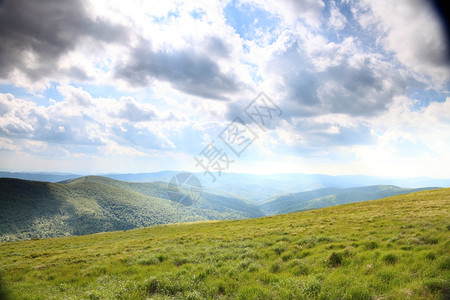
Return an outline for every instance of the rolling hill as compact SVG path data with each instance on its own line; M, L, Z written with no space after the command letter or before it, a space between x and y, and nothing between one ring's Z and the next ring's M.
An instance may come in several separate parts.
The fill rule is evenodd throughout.
M405 194L378 200L348 204L308 211L246 220L211 221L188 224L158 225L146 228L82 236L0 243L0 296L13 299L272 299L450 299L450 188Z
M344 189L338 188L325 188L312 191L282 195L258 205L267 215L273 215L293 212L313 209L350 203L362 201L373 200L401 194L404 194L424 190L437 189L437 187L431 187L414 189L402 188L396 186L384 185L377 185L371 186Z
M239 198L227 197L214 193L202 191L202 197L193 206L194 210L199 209L205 209L218 212L239 212L243 215L237 218L245 217L249 218L262 216L265 214L251 201L247 201ZM63 184L70 184L84 182L100 183L124 189L152 197L156 197L161 199L170 200L167 193L167 183L163 182L147 182L143 183L139 182L130 182L111 179L106 177L94 176L87 176L79 178L59 182ZM191 207L183 207L187 209ZM226 218L230 218L228 215Z
M201 173L194 173L201 182L205 191L231 198L237 198L250 200L259 203L272 199L282 194L291 193L297 193L314 190L322 188L344 188L361 187L373 185L393 185L406 188L418 188L430 186L450 187L450 178L430 178L426 177L404 178L394 178L359 175L338 175L334 176L321 174L310 174L294 173L263 175L247 174L227 173L223 172L220 177L216 182L212 183L209 177L205 176ZM167 171L148 173L124 174L102 174L101 176L121 181L142 183L159 181L167 183L180 171ZM0 172L0 177L40 181L57 182L80 177L83 175L55 173L24 173Z
M107 231L123 230L157 224L184 222L215 219L239 219L263 216L262 211L254 205L239 199L233 199L203 192L202 198L193 206L182 206L167 199L166 191L167 185L159 183L128 183L102 177L90 176L56 183L0 178L0 241L86 234Z

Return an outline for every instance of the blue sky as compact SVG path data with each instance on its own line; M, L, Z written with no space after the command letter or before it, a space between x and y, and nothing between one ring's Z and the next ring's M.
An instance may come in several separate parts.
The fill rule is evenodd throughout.
M282 173L363 174L395 177L425 176L450 178L450 69L447 44L441 22L427 1L392 0L336 1L309 0L157 1L57 1L5 0L0 5L0 169L8 171L95 173L132 173L171 170L203 171L201 160L211 170L259 174ZM263 91L265 99L257 98Z

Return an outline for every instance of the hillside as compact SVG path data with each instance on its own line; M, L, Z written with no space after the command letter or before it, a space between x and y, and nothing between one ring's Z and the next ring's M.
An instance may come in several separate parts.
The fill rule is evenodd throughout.
M237 198L227 197L208 192L203 191L200 199L191 207L189 206L183 208L188 210L190 209L195 212L203 215L205 211L211 211L224 213L228 213L230 215L222 216L213 217L212 214L208 219L230 219L234 213L236 218L241 218L245 217L249 218L260 217L264 215L264 214L254 203ZM145 183L135 182L129 182L111 179L106 177L94 176L87 176L60 182L63 184L71 184L83 182L87 182L104 184L131 191L152 197L156 197L161 199L170 200L167 193L167 183L161 182L149 182Z
M142 194L147 196L170 200L167 193L167 183L161 182L148 182L144 183L136 182L129 182L111 179L106 177L94 176L87 176L79 178L59 182L63 184L70 184L84 182L100 183L124 189ZM231 209L244 213L243 216L250 217L259 217L264 215L260 209L256 207L254 203L237 198L227 197L208 192L203 191L201 199L192 207L197 208L207 209L215 211L224 211Z
M212 184L209 176L205 177L202 172L194 173L201 182L204 190L230 198L236 198L247 199L259 203L261 203L278 196L282 194L291 193L298 193L323 188L343 188L362 187L372 185L393 185L401 187L416 188L431 186L450 187L450 178L431 178L425 177L403 178L396 178L356 175L340 175L336 176L320 174L308 174L294 173L263 175L247 174L227 173L223 172L220 177L221 178ZM158 181L167 183L180 171L159 171L161 172L126 174L103 174L102 176L120 181L145 183ZM0 172L0 177L21 179L39 181L56 182L81 177L82 175L54 173L22 173Z
M112 186L123 189L139 193L147 196L160 198L169 200L167 196L167 183L161 182L146 182L146 183L122 181L100 176L85 176L81 177L58 182L58 183L63 184L75 184L85 182L97 183Z
M12 299L144 299L148 298L163 299L384 299L447 299L450 295L450 189L438 189L366 202L361 202L309 211L247 220L220 221L185 224L160 225L147 228L77 237L69 237L6 243L0 243L0 263L2 267L3 285L0 290Z
M0 241L9 241L13 240L87 234L106 231L122 230L159 224L216 219L237 219L262 216L264 214L257 207L242 200L223 197L212 194L204 193L200 201L193 206L188 207L177 205L166 198L166 185L155 183L146 184L140 183L128 183L100 177L84 177L60 183L54 183L0 178Z
M377 185L371 186L344 189L340 188L325 188L312 191L282 195L274 198L259 205L259 206L267 215L271 215L287 213L307 210L332 206L356 202L379 199L391 196L426 190L436 189L436 187L431 187L414 189L402 188L396 186L384 185Z
M216 194L211 190L203 191L201 198L192 206L181 206L171 201L168 197L166 183L160 182L141 183L121 181L99 176L84 176L55 183L20 180L16 179L0 178L0 241L10 241L28 239L88 234L107 231L123 230L161 224L207 220L239 219L260 217L266 215L272 215L312 209L374 199L416 191L412 189L405 189L393 186L373 186L347 189L329 188L306 192L283 195L261 204L237 198L228 197Z

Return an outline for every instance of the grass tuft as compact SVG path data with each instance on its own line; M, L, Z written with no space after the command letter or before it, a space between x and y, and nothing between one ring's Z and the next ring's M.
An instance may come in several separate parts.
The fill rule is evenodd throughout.
M326 261L328 265L328 266L332 267L336 267L340 266L343 262L343 254L341 253L332 252L330 256L329 256Z
M392 264L390 265L397 263L398 259L399 258L395 255L391 253L389 253L385 255L382 258L383 262L385 262L387 264Z

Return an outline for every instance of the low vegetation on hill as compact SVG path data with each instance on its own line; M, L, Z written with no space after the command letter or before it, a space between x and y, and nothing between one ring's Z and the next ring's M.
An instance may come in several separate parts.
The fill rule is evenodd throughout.
M302 212L255 219L162 225L146 228L82 236L0 243L0 265L3 285L0 290L4 297L15 299L266 299L449 299L450 293L450 189L430 190L378 200L349 204Z

